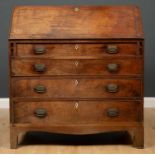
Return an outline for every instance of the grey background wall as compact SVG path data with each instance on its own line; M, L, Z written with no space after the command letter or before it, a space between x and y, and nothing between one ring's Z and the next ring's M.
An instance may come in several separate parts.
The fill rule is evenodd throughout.
M86 5L84 4L91 5L120 5L127 4L125 5L132 4L137 5L141 8L142 12L144 29L145 35L145 88L145 96L147 97L151 97L155 96L155 10L154 8L155 4L155 0L0 0L0 97L8 97L8 44L8 39L7 41L9 30L9 25L11 17L11 13L13 9L16 5Z

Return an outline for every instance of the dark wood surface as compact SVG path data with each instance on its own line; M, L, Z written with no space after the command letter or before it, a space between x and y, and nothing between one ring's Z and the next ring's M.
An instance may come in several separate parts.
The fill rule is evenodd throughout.
M10 60L10 100L11 148L16 148L18 143L18 136L21 132L36 131L41 131L72 134L87 134L116 131L128 131L135 147L141 148L144 146L143 123L143 98L144 50L144 44L140 13L139 8L132 6L65 6L50 6L40 7L25 6L23 7L18 7L14 10L9 41L10 50L9 54ZM36 65L41 66L41 71L36 69Z

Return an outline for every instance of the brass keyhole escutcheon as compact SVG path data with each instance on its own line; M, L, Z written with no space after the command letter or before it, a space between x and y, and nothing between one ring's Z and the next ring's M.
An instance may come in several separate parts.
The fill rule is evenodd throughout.
M78 101L77 103L76 101L75 106L74 104L76 111L78 109L79 105Z
M77 43L75 46L75 50L78 50L79 49L79 45Z
M78 67L79 63L78 61L75 61L75 66Z
M77 7L75 7L74 10L76 12L78 12L80 9Z
M75 85L76 87L79 83L79 81L77 80L75 80Z

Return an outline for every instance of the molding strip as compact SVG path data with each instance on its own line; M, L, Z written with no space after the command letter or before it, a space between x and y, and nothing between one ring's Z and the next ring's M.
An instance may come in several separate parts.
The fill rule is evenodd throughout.
M144 108L155 108L155 97L145 97L144 100ZM0 98L0 109L4 109L2 108L7 109L9 108L9 98Z

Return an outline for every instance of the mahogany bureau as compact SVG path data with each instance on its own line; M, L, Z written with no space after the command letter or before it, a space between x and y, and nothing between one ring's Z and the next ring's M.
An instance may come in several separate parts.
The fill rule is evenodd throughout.
M144 143L143 138L143 71L144 41L141 18L139 9L135 6L19 6L14 9L9 40L10 52L10 114L11 148L16 148L18 144L18 137L20 133L25 133L29 131L39 131L68 134L92 134L105 132L124 131L130 134L134 147L143 148Z

